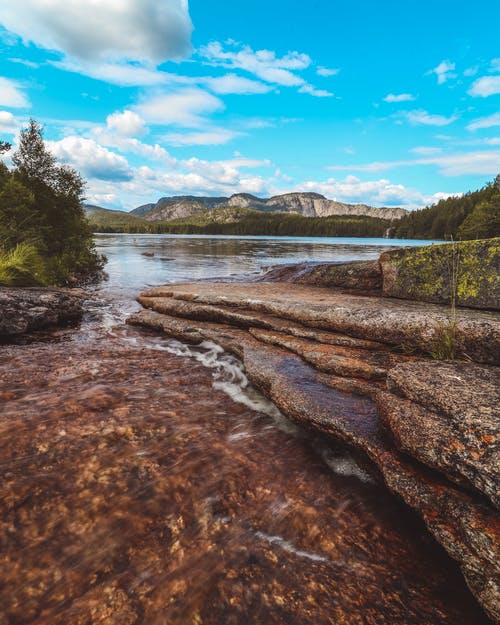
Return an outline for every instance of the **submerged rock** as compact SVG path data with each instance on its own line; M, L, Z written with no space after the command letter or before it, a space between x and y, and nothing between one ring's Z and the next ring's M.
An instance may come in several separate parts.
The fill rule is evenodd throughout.
M342 440L366 454L379 470L388 487L421 515L429 530L450 555L457 560L472 591L492 618L500 621L500 590L498 586L500 575L500 521L496 512L476 494L466 492L425 467L398 452L379 419L376 404L371 398L373 386L368 388L365 397L339 391L325 380L325 374L318 373L300 357L288 349L269 344L269 334L265 335L263 330L250 332L225 325L207 322L200 324L192 321L145 310L133 316L129 322L157 329L188 343L214 342L242 359L249 379L289 417L299 424ZM280 343L298 352L296 345ZM356 391L363 393L363 387L358 385Z
M0 336L7 337L21 334L45 328L49 326L56 326L79 319L82 314L83 302L87 296L83 291L77 289L33 288L16 288L0 287Z

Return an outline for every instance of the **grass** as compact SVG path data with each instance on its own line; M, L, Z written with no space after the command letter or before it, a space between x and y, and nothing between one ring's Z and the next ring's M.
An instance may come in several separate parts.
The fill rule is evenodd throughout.
M45 268L44 263L37 250L33 245L26 243L21 243L11 250L5 251L0 250L0 285L5 286L43 286L47 284L45 276Z

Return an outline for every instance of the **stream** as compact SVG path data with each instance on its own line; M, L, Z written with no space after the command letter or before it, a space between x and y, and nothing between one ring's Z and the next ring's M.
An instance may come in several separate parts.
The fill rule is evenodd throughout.
M388 247L423 243L364 239L112 235L96 235L98 250L106 254L108 279L95 289L79 327L56 329L1 348L0 357L0 397L2 401L0 471L2 481L0 579L0 625L105 625L324 625L469 625L489 622L471 596L458 568L428 534L420 520L384 488L371 468L335 441L321 438L294 425L249 384L240 362L210 342L191 348L167 337L125 325L125 318L140 307L133 299L143 289L168 282L255 274L272 265L303 261L374 259Z

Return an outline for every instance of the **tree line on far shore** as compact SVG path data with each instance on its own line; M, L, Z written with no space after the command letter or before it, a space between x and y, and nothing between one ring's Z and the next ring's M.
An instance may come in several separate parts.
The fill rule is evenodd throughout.
M406 239L465 240L500 237L500 174L495 180L477 191L444 199L431 206L410 212L399 220L389 220L365 216L306 217L296 214L266 213L248 209L223 209L226 213L230 210L234 212L230 219L217 219L217 209L208 213L188 218L162 222L150 222L126 213L122 219L115 211L105 216L90 217L94 232L110 232L164 234L204 234L329 237L388 237Z

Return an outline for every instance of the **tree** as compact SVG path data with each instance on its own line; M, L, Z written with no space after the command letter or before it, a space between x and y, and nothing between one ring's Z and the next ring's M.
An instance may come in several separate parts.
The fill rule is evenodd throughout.
M0 242L5 252L14 246L23 243L33 244L45 265L43 275L47 276L50 283L57 285L67 285L96 279L102 271L103 259L96 253L90 227L83 212L82 205L85 183L79 173L71 167L57 164L56 159L47 149L43 140L43 129L35 120L31 120L28 127L20 132L19 146L12 157L13 171L0 172Z

